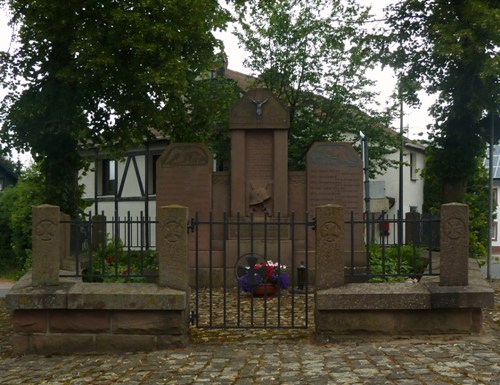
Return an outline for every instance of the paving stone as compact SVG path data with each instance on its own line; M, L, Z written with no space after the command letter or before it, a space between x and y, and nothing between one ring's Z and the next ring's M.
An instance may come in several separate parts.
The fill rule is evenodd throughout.
M311 330L287 331L278 330L212 331L199 333L196 341L186 348L147 353L130 353L36 356L17 356L13 353L10 338L12 331L10 316L0 300L0 385L36 384L65 385L134 384L140 385L161 384L191 385L195 384L246 385L266 384L295 385L361 384L366 385L450 385L470 385L475 384L496 385L500 383L500 323L493 321L500 318L500 308L485 311L485 331L480 335L407 337L403 338L394 337L370 336L359 338L354 337L327 343L315 342L311 335ZM496 281L496 302L500 296L500 281Z

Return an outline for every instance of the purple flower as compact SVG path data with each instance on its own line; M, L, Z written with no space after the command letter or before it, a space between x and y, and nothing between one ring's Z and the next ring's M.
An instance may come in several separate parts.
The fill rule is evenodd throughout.
M279 284L281 289L287 289L289 286L290 282L289 277L287 273L280 273L278 280Z
M237 279L238 280L238 284L241 289L242 290L246 292L252 292L255 287L262 283L262 279L260 275L258 274L254 274L253 276L253 280L249 273L247 273Z
M264 282L262 276L256 273L253 274L253 280L249 272L237 278L238 284L242 291L247 292L252 292L254 288ZM272 276L268 283L273 283L277 285L282 289L287 289L290 284L290 279L287 273L281 272L283 273L276 274Z

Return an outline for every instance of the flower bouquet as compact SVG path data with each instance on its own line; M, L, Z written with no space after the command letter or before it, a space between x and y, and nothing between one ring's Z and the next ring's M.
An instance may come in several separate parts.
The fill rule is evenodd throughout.
M245 272L237 278L239 287L246 292L253 292L256 287L265 284L271 284L282 289L288 289L290 282L288 274L285 271L287 267L271 260L265 262L256 264L253 266L247 267Z

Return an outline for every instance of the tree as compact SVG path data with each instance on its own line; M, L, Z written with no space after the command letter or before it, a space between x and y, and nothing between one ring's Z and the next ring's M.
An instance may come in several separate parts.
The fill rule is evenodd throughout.
M500 4L494 0L404 0L388 9L388 28L384 32L382 55L399 73L402 93L408 97L414 96L417 89L421 87L429 93L438 95L438 99L430 111L437 121L431 133L434 173L441 183L441 202L465 202L468 177L476 172L484 151L484 143L481 137L481 119L490 111L495 111L500 100L499 87L499 46Z
M211 67L215 59L214 53L219 44L211 32L226 25L227 13L213 0L197 0L172 1L164 0L105 0L101 1L85 0L75 2L59 0L0 0L0 4L9 6L20 46L12 54L2 53L0 63L3 85L11 90L3 102L0 116L4 121L1 139L11 148L31 151L45 178L44 199L46 203L59 205L72 216L78 213L80 192L76 173L85 166L79 151L89 146L108 149L115 153L139 143L150 137L151 127L178 140L203 137L208 127L202 119L192 120L189 113L208 104L206 97L201 99L195 84Z
M488 174L487 169L484 165L484 160L485 156L477 159L476 171L467 177L467 188L463 202L469 206L469 248L470 256L477 258L485 257L488 244L489 230L488 224L489 208L489 190L484 187L488 185ZM427 151L427 164L424 173L425 180L424 189L424 193L425 201L423 207L423 212L430 213L439 213L441 206L441 187L443 183L439 171L439 165L436 163L437 159L434 155L435 147L429 147Z
M369 16L369 11L360 7L354 1L326 0L282 0L272 1L252 0L248 1L237 1L235 7L238 22L241 27L237 34L243 47L250 53L245 63L257 76L260 84L274 92L290 109L291 121L289 144L292 169L303 168L306 154L312 142L330 140L346 140L346 135L359 139L360 129L370 140L371 172L382 171L390 165L383 156L397 150L398 138L387 131L391 118L389 113L380 114L367 106L376 104L375 94L367 89L372 83L367 77L367 71L375 65L367 33L364 26Z
M44 179L37 166L35 165L24 171L20 177L16 186L10 187L0 193L0 261L1 259L0 268L12 267L21 272L23 268L27 268L31 262L30 258L32 227L32 206L44 203L44 196L43 191Z

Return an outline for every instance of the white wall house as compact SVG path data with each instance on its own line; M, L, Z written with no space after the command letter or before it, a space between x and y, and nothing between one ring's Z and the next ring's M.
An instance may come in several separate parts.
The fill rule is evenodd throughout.
M408 212L422 213L422 209L424 201L424 183L422 172L425 166L425 147L417 143L405 141L403 148L403 160L402 175L399 167L389 168L382 174L377 176L369 182L370 210L370 217L379 222L372 231L373 241L377 242L396 243L400 235L405 242L406 236L404 223L399 234L396 223L400 206L402 210L402 216L403 220ZM388 160L399 162L401 153L398 151L387 156ZM400 198L400 180L402 184L402 195ZM365 188L365 212L366 210L366 196L367 192Z
M84 212L90 216L101 215L106 216L106 220L110 222L117 219L124 221L128 219L132 221L131 226L124 223L114 229L109 223L107 227L107 234L113 235L119 233L117 238L125 240L129 238L133 240L132 245L155 245L155 226L153 222L140 228L138 224L142 219L154 221L156 217L156 161L167 146L167 141L161 138L156 141L145 144L143 148L133 149L129 151L123 159L112 159L108 154L90 151L84 154L91 162L90 170L81 176L81 183L85 186L83 198L90 204ZM141 238L147 240L141 242Z
M163 140L157 142L149 143L141 149L134 149L128 152L124 158L115 160L105 153L89 152L84 155L91 160L91 167L89 171L81 176L81 181L85 188L83 198L92 204L85 211L94 215L104 213L108 216L113 217L117 216L124 217L129 211L131 216L147 215L155 215L156 207L155 203L156 185L155 181L156 161L168 143Z
M424 198L423 192L424 186L424 181L422 176L422 172L425 166L425 147L417 143L405 142L403 150L403 161L404 163L402 176L403 192L402 201L403 213L410 212L417 212L422 213L422 209ZM400 172L399 168L390 168L383 174L370 181L371 212L380 212L382 208L390 217L397 216L400 203L399 191L400 185ZM388 156L387 158L394 161L399 161L400 157L399 151ZM383 201L384 197L388 201Z

